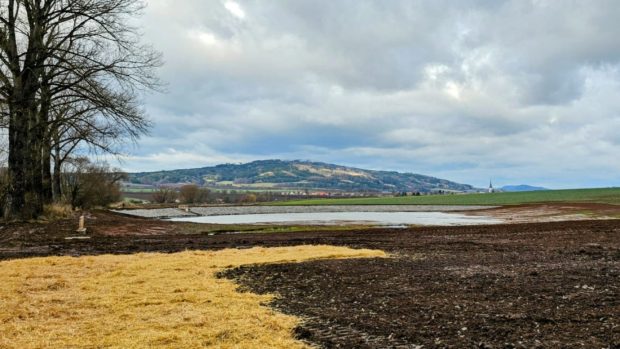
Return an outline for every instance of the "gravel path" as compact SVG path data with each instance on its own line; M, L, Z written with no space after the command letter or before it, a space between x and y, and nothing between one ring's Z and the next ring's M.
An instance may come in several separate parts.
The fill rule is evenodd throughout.
M188 212L184 210L175 208L164 208L160 209L146 209L124 210L111 210L114 212L134 216L146 218L168 218L179 217L196 216L196 213Z

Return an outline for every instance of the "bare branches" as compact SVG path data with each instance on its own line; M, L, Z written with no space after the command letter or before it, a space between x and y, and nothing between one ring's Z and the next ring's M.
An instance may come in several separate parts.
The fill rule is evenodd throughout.
M55 111L50 127L64 127L63 135L71 135L63 141L73 147L75 140L80 138L92 151L119 153L115 146L125 139L132 141L148 131L150 123L138 105L138 91L157 90L161 85L153 70L161 64L161 58L158 53L140 44L137 29L128 26L126 18L139 12L143 7L143 2L130 0L104 0L100 1L57 1L56 10L51 12L52 26L56 29L50 42L54 44L46 63L51 94Z
M39 172L49 176L50 154L58 168L75 149L84 148L94 152L118 153L124 141L134 141L149 130L150 124L139 103L139 96L146 91L157 91L163 87L154 71L161 65L161 55L148 46L142 44L139 30L131 24L132 18L141 13L145 3L140 0L0 0L0 128L6 125L9 130L9 147L10 157L9 172L12 177L26 178L24 183L14 183L17 190L11 195L19 198L13 209L18 211L28 190L35 193L43 188ZM32 168L31 173L23 174L21 168Z

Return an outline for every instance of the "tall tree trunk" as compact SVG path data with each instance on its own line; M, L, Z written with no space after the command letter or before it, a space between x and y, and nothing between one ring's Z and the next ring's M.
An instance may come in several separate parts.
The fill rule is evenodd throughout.
M26 194L30 186L26 172L28 164L28 149L27 145L28 133L28 126L23 111L12 111L10 116L9 125L9 146L8 169L9 189L6 197L5 210L5 218L8 219L20 217L22 212L26 211Z
M43 68L42 60L44 37L43 19L34 7L28 14L29 26L30 31L28 36L27 51L20 56L17 43L18 21L15 6L21 6L17 0L10 0L7 7L8 13L6 40L3 42L8 59L5 61L11 72L13 79L8 103L9 111L9 191L7 199L5 214L6 218L31 219L36 218L43 212L42 189L42 175L41 144L44 134L44 128L40 123L39 106L37 99L40 83L39 79ZM37 2L37 7L42 4Z
M62 200L63 194L62 192L61 177L62 162L61 157L62 157L59 143L59 139L57 130L56 129L53 135L55 144L54 149L54 154L53 158L54 164L52 185L54 198L54 201L58 202Z
M53 182L52 187L53 185L54 200L57 202L62 200L63 196L61 181L61 163L59 160L55 159L54 160Z
M31 164L29 168L31 184L30 192L28 198L31 203L32 208L36 210L37 213L43 213L43 174L42 151L43 135L42 128L40 124L38 116L31 117L35 121L31 124L30 137L28 141L29 149L29 159Z
M42 153L42 183L43 189L42 196L44 204L48 204L52 203L54 198L53 193L52 183L51 160L51 151L49 141L46 140L43 144Z
M50 88L49 83L48 76L44 75L41 86L41 92L40 94L41 104L37 119L37 136L38 145L36 146L39 150L40 157L41 181L41 192L42 200L44 204L50 204L53 200L51 177L51 146L49 117L51 102Z
M43 212L43 204L40 192L42 185L40 148L37 152L32 151L36 148L36 141L33 140L33 134L31 131L30 114L28 110L18 109L11 114L9 129L9 191L7 199L7 209L5 213L6 218L35 219Z
M31 219L37 218L43 211L42 188L41 143L43 136L39 120L36 96L36 76L31 71L27 71L16 79L9 106L9 190L5 214L6 218Z

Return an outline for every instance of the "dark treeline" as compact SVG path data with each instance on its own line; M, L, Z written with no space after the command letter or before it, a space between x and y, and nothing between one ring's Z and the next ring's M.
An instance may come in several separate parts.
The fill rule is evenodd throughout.
M175 203L192 204L250 204L258 202L268 202L289 200L295 198L302 198L279 192L273 192L269 191L257 192L233 190L213 190L193 184L188 184L180 187L171 187L163 186L158 188L151 194L149 199L154 203L165 204Z
M42 213L44 205L68 196L63 190L71 186L63 182L62 174L65 168L75 169L84 165L75 154L79 151L118 153L122 142L135 139L146 132L150 125L139 103L139 92L157 89L160 85L153 69L161 64L160 55L149 47L141 44L138 29L132 26L132 18L140 13L144 4L138 0L0 0L0 127L6 135L7 144L2 146L7 156L7 166L4 175L1 208L5 218L22 219L35 218ZM65 176L65 181L76 177Z
M160 186L151 193L123 192L124 196L139 201L149 201L156 204L172 204L176 203L185 204L250 204L260 202L270 202L296 200L319 198L349 198L376 197L382 195L379 193L329 193L313 194L308 191L303 192L277 191L264 191L211 189L194 184L188 184L180 186ZM411 193L408 195L421 195L418 193Z

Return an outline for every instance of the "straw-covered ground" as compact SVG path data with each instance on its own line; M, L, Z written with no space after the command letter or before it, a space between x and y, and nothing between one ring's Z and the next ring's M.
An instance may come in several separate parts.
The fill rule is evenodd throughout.
M76 258L68 257L33 258L0 262L0 348L192 348L207 347L230 348L303 348L308 346L293 338L293 329L299 325L299 318L279 313L261 305L271 300L272 296L237 292L233 281L217 278L216 274L227 268L249 264L296 262L329 258L384 257L384 252L325 246L298 246L275 248L255 248L242 250L198 251L164 254L103 255Z

